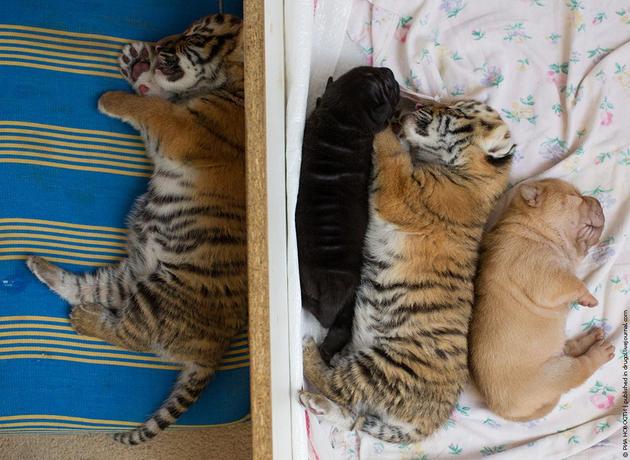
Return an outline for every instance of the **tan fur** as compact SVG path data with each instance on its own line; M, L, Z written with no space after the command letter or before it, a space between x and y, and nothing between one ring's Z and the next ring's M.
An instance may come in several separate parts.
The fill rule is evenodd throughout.
M324 397L306 392L300 393L300 401L308 409L342 427L356 427L386 442L413 442L425 438L446 422L468 377L467 362L467 334L473 298L473 285L478 247L485 222L498 197L506 187L512 146L507 128L495 112L486 107L474 113L472 109L483 105L472 102L465 112L473 114L468 119L457 109L451 127L463 127L452 140L463 138L468 141L457 155L457 166L424 160L405 150L390 128L376 135L374 159L375 174L371 199L371 219L366 239L365 262L361 284L358 292L352 343L327 366L312 340L307 340L304 347L304 372L307 379L321 391ZM488 160L488 153L479 146L491 141L497 148L497 157L508 157L495 164ZM442 116L441 108L435 107L432 115L436 125ZM484 128L484 120L492 120L493 129Z
M229 100L213 95L193 99L180 104L174 104L164 99L154 96L141 96L115 91L106 93L99 99L99 108L103 113L129 123L137 129L144 129L150 137L159 139L165 156L172 160L202 166L219 166L235 162L240 163L241 173L244 160L242 154L244 147L244 110ZM231 187L232 182L229 174L225 176L218 174L221 182L214 184L218 191L223 186ZM243 185L243 175L235 170L236 186ZM209 175L204 175L203 179L208 180ZM244 193L244 188L239 189Z
M476 285L477 298L471 329L471 372L490 409L506 419L524 421L542 417L553 409L562 393L581 384L598 368L613 357L614 347L603 339L603 332L597 328L576 339L565 341L564 332L569 302L576 301L591 307L598 303L574 273L577 264L584 256L588 248L596 243L602 231L604 220L601 207L595 199L581 196L573 186L563 181L551 179L522 185L497 225L484 237L479 276Z

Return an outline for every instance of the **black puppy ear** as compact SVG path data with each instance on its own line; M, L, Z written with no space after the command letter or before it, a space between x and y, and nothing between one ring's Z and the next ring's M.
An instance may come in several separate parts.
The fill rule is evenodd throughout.
M321 101L321 97L318 97L316 100L316 107L317 109L320 105Z
M332 82L333 84L333 78L334 77L330 76L327 81L326 85L326 89L328 89L328 87L329 87Z

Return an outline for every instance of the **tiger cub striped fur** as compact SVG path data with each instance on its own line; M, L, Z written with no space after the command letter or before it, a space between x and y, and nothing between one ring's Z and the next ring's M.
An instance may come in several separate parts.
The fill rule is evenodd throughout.
M146 42L135 42L125 45L119 58L120 69L122 74L138 94L159 96L167 99L174 100L202 95L211 90L221 89L242 98L244 93L242 22L239 17L223 14L214 14L197 20L181 34L163 38L154 45Z
M370 220L367 233L361 284L358 289L352 342L326 366L312 337L304 340L304 377L323 393L300 392L300 401L310 411L346 429L359 429L383 441L399 443L415 442L430 435L446 422L468 377L467 358L467 335L473 299L473 285L483 227L498 198L506 188L514 146L507 126L496 112L482 103L465 101L449 106L428 104L402 118L402 138L409 148L405 149L390 128L380 133L375 138L374 166L375 170L370 199Z
M182 371L169 397L150 419L133 431L116 434L113 438L125 444L135 445L152 438L178 418L198 397L213 375L233 336L243 329L247 320L247 283L244 149L245 139L244 108L233 96L226 97L225 91L210 91L203 96L173 102L156 96L142 96L121 92L107 92L99 99L99 108L103 113L129 123L141 132L145 142L147 154L154 163L154 170L146 193L138 199L129 218L128 258L116 265L105 267L93 273L76 275L61 269L38 257L31 257L27 263L33 274L71 304L70 322L79 333L99 338L129 350L155 353L168 360L182 363Z

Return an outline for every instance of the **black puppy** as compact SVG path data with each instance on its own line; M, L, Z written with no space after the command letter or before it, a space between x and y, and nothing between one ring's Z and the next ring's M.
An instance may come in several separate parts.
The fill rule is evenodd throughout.
M327 361L350 340L354 313L355 292L360 280L363 242L368 220L368 188L371 177L373 144L375 134L384 129L392 116L399 101L399 86L390 70L386 68L356 67L335 81L329 80L324 94L318 101L317 106L306 122L303 144L299 188L296 212L296 223L300 276L303 307L310 311L329 332L321 347L322 357Z

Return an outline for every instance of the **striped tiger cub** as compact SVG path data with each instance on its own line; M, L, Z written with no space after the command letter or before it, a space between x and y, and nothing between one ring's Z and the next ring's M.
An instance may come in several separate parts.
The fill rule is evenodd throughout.
M367 232L361 283L358 289L352 342L326 366L312 338L306 338L304 345L304 376L323 393L300 392L300 403L311 412L345 429L359 429L383 441L399 443L415 442L430 435L446 422L468 377L467 360L467 335L473 299L473 285L483 227L498 198L506 188L514 145L507 126L496 112L480 102L463 101L450 106L428 104L401 118L401 135L405 148L390 128L380 133L375 138L374 175L370 198L370 220Z
M128 258L119 263L88 274L76 275L57 267L38 257L28 258L27 265L37 277L71 304L70 320L77 332L98 338L130 350L155 353L168 360L182 363L182 371L169 397L150 419L132 431L114 435L115 439L125 444L135 445L151 439L173 422L194 403L213 375L232 338L246 325L247 313L246 238L244 150L245 137L243 104L232 92L226 97L226 90L209 90L202 95L189 98L182 97L201 83L181 77L177 86L170 86L169 91L178 91L177 103L155 96L143 96L122 92L106 92L99 100L99 111L130 124L141 132L145 142L147 154L154 163L154 170L146 193L137 200L129 218ZM121 61L129 73L134 63ZM221 51L206 47L204 52L208 55Z

